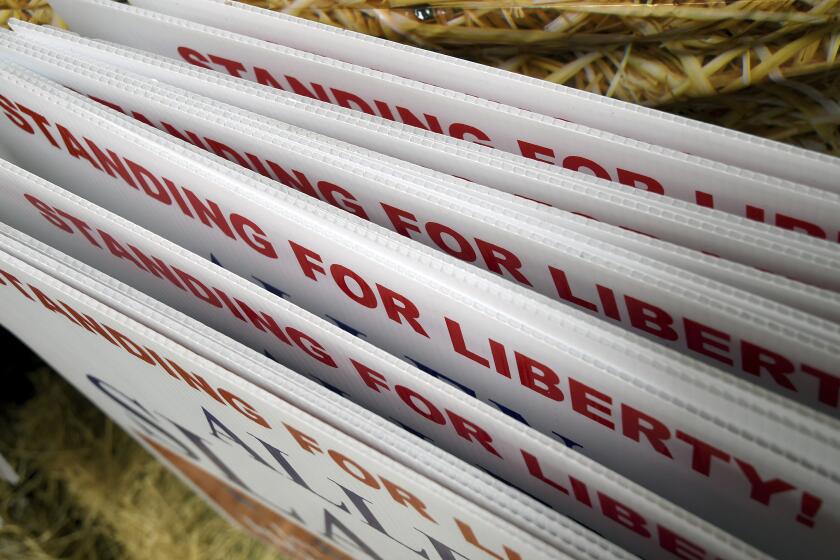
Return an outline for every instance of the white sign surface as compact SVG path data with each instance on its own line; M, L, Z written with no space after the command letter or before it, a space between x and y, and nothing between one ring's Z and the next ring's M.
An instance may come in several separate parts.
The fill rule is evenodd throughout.
M53 5L73 29L92 37L116 41L247 79L452 136L663 195L673 197L835 242L840 241L840 195L719 163L500 104L301 51L106 0L60 0Z
M544 295L621 325L626 329L748 379L753 372L691 339L690 324L771 349L793 362L806 362L829 371L840 359L840 327L767 300L581 235L574 231L539 219L539 213L557 213L550 209L535 212L536 205L499 192L416 167L410 175L395 168L396 160L173 88L155 85L108 69L82 65L68 58L50 65L39 59L30 61L37 71L47 66L47 75L72 89L179 138L346 211L501 276ZM679 336L650 318L657 313L669 318L667 322L687 325Z
M91 167L86 157L36 148L46 143L34 133L15 143L22 159L105 206L111 206L204 255L211 255L246 277L288 295L308 308L354 329L366 338L455 382L474 395L582 449L584 453L669 496L722 523L716 503L694 487L715 478L714 490L733 503L786 524L794 521L801 505L792 483L775 501L760 502L751 489L755 482L741 466L757 464L743 454L742 424L756 425L742 415L780 415L790 428L806 421L832 441L832 423L705 367L419 246L296 193L279 193L265 180L137 127L129 118L110 115L76 95L67 94L24 71L8 68L3 77L3 93L10 99L27 99L27 108L39 114L66 138L83 138L91 152L112 153L109 162L138 170L133 189L115 166L113 178ZM729 450L713 471L694 461L695 441L708 442L715 448ZM769 466L781 450L772 441L761 442L756 457ZM728 506L723 514L741 530L744 517ZM836 462L808 451L800 456L829 465ZM587 387L595 390L582 400L566 397ZM655 421L654 437L641 427ZM163 192L171 193L168 205L159 200ZM769 537L763 534L749 536L752 542ZM666 477L653 468L672 472ZM178 217L186 207L192 214ZM690 439L671 436L690 434Z
M67 66L67 59L48 52L31 53L38 48L26 43L31 40L62 52L72 52L89 59L129 70L313 130L478 182L526 198L540 200L577 213L621 226L622 231L570 214L535 212L539 219L553 221L594 237L760 294L821 316L835 319L840 302L827 303L827 294L761 272L737 267L713 257L683 250L650 238L654 236L822 286L837 286L837 246L729 215L594 178L589 181L569 180L568 176L587 177L581 174L566 172L494 150L281 91L143 53L116 47L20 22L12 22L19 36L3 40L5 55L15 61L32 66L52 77ZM638 236L633 230L646 233Z
M837 244L800 235L760 223L559 168L547 166L514 155L312 99L153 55L21 22L12 22L16 35L2 41L4 56L58 79L67 65L67 58L54 53L71 53L90 61L130 71L314 131L525 198L540 201L532 210L536 219L557 223L586 235L692 271L835 321L840 318L839 297L750 268L736 266L712 255L807 282L814 285L840 289ZM550 204L571 213L539 212L539 208ZM698 250L689 252L653 237ZM51 50L38 49L32 42Z
M457 91L628 137L834 192L840 191L840 163L838 159L691 120L594 94L377 38L228 0L132 0L132 4L219 28Z
M598 537L577 523L594 521L617 541L631 543L644 557L671 558L687 543L716 543L707 552L710 558L718 554L752 557L755 551L710 525L577 454L567 451L562 470L568 473L574 493L566 499L580 502L568 509L583 516L576 522L554 512L505 483L457 460L426 441L409 436L399 427L348 403L331 387L327 389L305 381L261 354L247 349L190 318L30 238L4 226L0 238L0 246L22 258L32 265L133 319L139 321L193 351L320 419L341 429L353 437L517 526L540 539L577 558L586 559L630 558L628 554ZM528 446L539 445L529 436L525 436ZM628 515L639 523L630 525L624 518ZM673 543L669 541L671 532L677 536Z
M258 498L287 519L318 534L353 557L375 559L396 558L485 559L564 558L568 556L291 405L27 265L5 252L0 255L0 322L33 349L129 433L189 461L246 494Z
M264 292L147 232L52 186L8 167L2 174L7 195L3 199L5 218L94 266L146 292L284 364L304 373L380 415L394 420L427 439L533 495L647 557L645 538L636 543L620 532L602 511L600 518L577 502L570 503L565 494L545 491L555 488L544 473L557 471L568 472L590 488L605 484L602 477L578 466L579 456L555 441L540 436L505 415L430 377L278 298ZM799 452L806 456L832 454L803 430L794 429L786 438L800 442ZM670 515L651 505L646 497L632 494L625 498L634 510L646 512L646 517L668 519ZM767 417L744 420L780 437L792 428ZM798 467L768 448L775 473L800 471ZM96 297L95 284L108 282L89 278L77 286ZM711 514L713 520L729 519L730 503ZM37 213L68 229L50 227L32 216ZM57 265L39 265L47 271L57 271ZM762 435L750 434L749 440L765 439ZM236 364L220 363L236 372ZM54 257L41 247L47 257Z

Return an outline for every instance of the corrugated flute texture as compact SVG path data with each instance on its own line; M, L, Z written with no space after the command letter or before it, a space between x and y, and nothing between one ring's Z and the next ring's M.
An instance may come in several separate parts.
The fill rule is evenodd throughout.
M840 0L559 0L544 2L530 0L242 0L246 3L377 36L438 50L532 76L689 116L697 119L840 156ZM0 0L0 25L12 17L43 23L56 22L47 0Z

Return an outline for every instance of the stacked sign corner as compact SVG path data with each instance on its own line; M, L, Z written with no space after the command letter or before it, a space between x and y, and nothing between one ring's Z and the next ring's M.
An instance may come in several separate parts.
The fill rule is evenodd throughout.
M289 558L484 560L646 558L696 560L837 558L840 538L840 160L467 62L227 0L52 0L71 32L13 20L0 35L0 321L222 514Z

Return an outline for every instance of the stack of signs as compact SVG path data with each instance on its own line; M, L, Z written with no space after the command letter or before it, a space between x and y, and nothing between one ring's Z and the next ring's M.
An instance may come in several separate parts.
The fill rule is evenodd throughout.
M523 77L225 0L133 0L131 7L107 0L52 0L75 34L13 21L0 45L0 321L232 520L280 549L287 558L485 560L646 558L668 560L837 559L840 544L840 161Z

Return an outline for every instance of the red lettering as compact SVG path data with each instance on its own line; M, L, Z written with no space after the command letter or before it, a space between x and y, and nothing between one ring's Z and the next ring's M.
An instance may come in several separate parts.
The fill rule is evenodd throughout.
M151 365L156 365L153 359L145 349L130 338L124 334L109 326L105 325L104 327L115 341L128 353Z
M255 81L260 84L269 86L280 90L284 90L281 84L267 69L259 67L254 67L254 71Z
M306 175L296 170L292 170L294 178L282 167L276 163L270 160L265 160L268 166L280 182L287 186L295 189L305 194L314 198L318 198L317 193Z
M202 54L195 50L184 46L176 48L178 53L187 63L207 69L212 70L212 66L209 66L209 62Z
M706 557L706 551L698 545L678 535L666 527L657 526L660 546L665 550L671 553L676 557L682 560L704 560Z
M287 345L291 344L283 330L272 316L263 312L257 312L244 302L238 299L234 298L237 304L253 326L262 332L270 332L279 340Z
M471 526L464 522L454 517L454 520L466 542L471 544L491 557L497 560L504 560L501 556L479 542ZM504 544L503 547L507 560L522 560L521 555Z
M310 92L299 80L292 76L285 75L285 77L292 89L296 94L320 100L329 103L330 101L324 88L322 85L315 83L310 83L315 93Z
M387 390L390 390L385 378L382 374L355 360L350 358L351 363L354 367L364 383L371 389L380 394L380 388Z
M406 297L378 283L376 285L384 308L389 319L399 324L402 324L402 318L417 333L429 339L429 336L419 321L420 313L418 308Z
M664 195L665 193L663 186L656 180L648 176L624 169L618 167L617 172L617 176L619 183L657 194Z
M14 103L4 96L0 95L0 108L2 108L6 117L16 126L25 132L30 134L34 134L34 129L25 118L20 115Z
M60 306L47 296L47 295L37 288L29 284L29 288L39 301L44 308L51 312L61 314L71 323L75 323L75 321L71 315L65 309L69 306Z
M109 234L101 230L97 230L104 243L112 255L120 259L128 260L137 268L146 272L142 264L115 239Z
M521 140L517 140L521 155L527 158L550 164L554 164L555 153L552 149L542 146ZM539 157L543 155L546 159Z
M161 126L166 132L184 142L193 144L195 146L205 150L208 150L199 137L193 132L185 130L183 134L171 124L166 122L161 121ZM226 157L224 153L215 152L221 157ZM213 142L213 140L207 139L208 143Z
M665 424L654 418L627 404L621 404L621 410L622 432L624 436L640 443L642 434L657 452L669 458L672 458L670 451L664 442L670 438L670 431Z
M729 346L730 336L726 333L684 317L683 321L685 330L686 344L689 349L731 366L734 362L731 358L725 355L714 351L713 349L717 349L726 352L730 350Z
M4 270L0 269L0 274L15 288L25 297L30 300L34 300L26 291L23 287L22 283L15 276L8 272ZM1 280L0 281L4 286L7 283Z
M802 233L822 239L826 239L827 235L824 229L813 223L807 221L783 214L777 212L776 219L776 225L782 228Z
M643 516L631 508L611 497L601 492L597 492L599 502L601 509L605 516L626 528L646 538L651 536L650 532L646 527L646 521Z
M426 230L433 243L441 250L454 257L467 262L473 262L476 258L476 254L469 241L458 232L450 227L436 222L429 222L426 226ZM444 240L444 235L448 238L454 240L457 247L453 248Z
M223 67L227 73L236 78L242 78L242 74L246 73L246 70L243 64L237 61L211 54L207 55L211 62L212 62Z
M238 412L247 418L268 429L272 429L270 425L257 411L254 407L239 397L224 389L219 388L218 393L228 404Z
M201 391L220 403L224 404L223 400L212 387L207 382L203 377L197 374L188 372L184 369L175 361L167 358L166 360L168 364L188 386L195 390Z
M419 514L433 523L438 524L427 512L425 504L421 500L411 493L399 486L382 477L381 477L383 485L388 492L393 500L397 503L404 506L413 508Z
M328 450L328 454L333 461L344 471L364 484L375 489L379 489L380 485L374 476L355 461L340 452L333 450Z
M776 494L788 491L795 489L795 486L781 479L776 478L772 479L764 480L760 476L754 466L742 460L736 458L735 461L749 482L751 487L750 498L765 505L769 505L771 497Z
M290 240L289 243L301 269L305 276L313 280L318 281L315 272L325 275L325 269L317 264L323 263L320 255Z
M55 148L61 148L52 135L49 129L50 122L41 114L17 102L17 108L22 112L29 116L36 124L43 135Z
M802 369L803 373L814 376L819 382L818 398L820 402L829 406L837 407L840 399L840 377L822 371L806 364L802 364Z
M322 196L324 201L332 205L359 217L366 220L370 220L362 206L358 203L356 198L348 191L342 187L333 183L326 181L319 181L317 184L318 189ZM340 195L340 200L336 200L336 194Z
M678 430L675 434L676 438L689 444L692 449L692 469L708 477L711 471L712 460L716 458L726 463L730 462L731 456L723 451L690 435Z
M156 176L147 169L141 165L136 163L132 160L126 159L126 163L142 189L146 194L162 203L167 205L171 204L171 200L168 194L160 183Z
M765 372L780 386L797 393L797 389L789 377L794 373L795 368L793 363L781 355L744 340L740 344L741 350L742 369L746 372L759 377Z
M56 127L69 155L71 155L75 160L81 158L87 160L91 166L100 171L102 170L98 164L85 149L82 145L69 130L60 124L56 124Z
M242 167L250 168L247 161L233 148L219 141L209 138L204 138L210 150L218 156L238 164Z
M444 134L438 119L435 117L424 113L425 124L408 109L400 106L396 106L397 113L404 124L440 134Z
M34 196L30 194L25 194L24 198L38 210L42 217L55 226L64 231L71 234L74 233L72 228L63 221L50 206Z
M695 200L698 205L709 208L714 208L714 198L712 194L701 191L695 191Z
M366 101L357 95L346 91L333 88L331 89L337 105L350 109L353 109L364 112L371 115L375 115L374 111Z
M520 259L510 251L499 246L476 238L476 243L489 271L504 275L502 269L507 270L510 275L519 282L527 286L531 286L530 282L520 270L522 263Z
M579 156L568 156L563 161L562 166L567 169L578 172L582 169L587 169L591 171L593 175L599 178L607 180L611 180L609 174L602 166L590 159Z
M84 315L62 301L61 304L69 315L71 316L73 321L91 333L96 334L116 347L117 343L103 327L89 315Z
M454 412L446 410L447 415L448 415L457 434L461 437L468 441L476 441L488 452L501 458L501 456L495 448L491 445L492 438L488 432L473 422L468 420Z
M179 289L187 290L178 279L173 272L165 262L158 258L153 256L148 256L139 249L129 244L129 248L143 265L144 269L153 275L158 278L164 278Z
M375 293L363 278L349 268L339 264L334 264L330 266L330 272L340 290L349 298L358 304L371 309L377 307L377 301ZM358 288L361 293L357 294L347 283L347 278L351 278Z
M636 328L654 335L665 340L673 341L678 339L678 333L671 327L673 320L669 314L664 310L654 305L632 297L633 296L624 296L631 324Z
M263 230L255 223L249 219L237 213L232 213L229 218L231 225L238 236L252 249L256 252L270 259L276 259L278 255L276 251Z
M569 387L570 399L573 410L582 415L612 430L615 430L615 424L609 418L611 412L612 398L608 395L572 378L569 378ZM596 411L601 413L605 416L596 413Z
M91 140L85 138L86 143L93 153L102 169L112 177L116 178L115 173L119 175L122 180L131 187L136 189L137 187L119 156L111 150L106 149L107 155Z
M401 385L395 385L395 391L402 401L419 415L436 424L443 425L446 423L446 418L429 400L412 389Z
M177 275L184 286L197 298L217 308L222 308L222 304L219 300L215 293L199 280L190 274L178 268L173 266L173 270Z
M558 385L561 378L548 366L519 352L514 352L517 369L519 373L521 384L526 387L552 400L561 401L565 398Z
M394 231L406 237L411 238L410 230L421 234L421 229L414 224L417 220L416 216L411 213L384 203L380 203L393 227Z
M491 138L483 131L473 126L462 123L452 123L449 128L449 136L458 139L466 140L477 144L489 147L493 147L491 143Z
M532 476L545 483L564 494L569 494L568 490L557 482L547 477L544 473L537 457L524 450L520 450L529 473Z
M329 355L324 347L312 337L290 326L287 331L289 337L295 344L299 348L313 358L329 367L336 368L337 365L333 358Z
M323 452L319 446L317 440L298 430L289 425L284 423L284 426L290 434L295 440L302 450L314 455L316 452L322 454Z
M232 239L236 238L218 204L209 199L201 200L191 190L184 188L184 193L199 220L206 226L212 229L214 225L226 236Z
M549 270L559 297L568 302L593 312L598 312L597 305L589 301L578 297L573 294L571 287L564 271L549 265Z
M86 239L91 245L97 248L101 248L93 235L91 227L83 220L59 209L55 209L55 212L73 224L76 228ZM98 230L101 234L101 230Z
M455 352L473 361L486 368L490 368L490 362L485 358L473 352L467 348L465 339L459 323L447 317L444 317L446 325L453 348Z
M746 211L745 215L747 219L764 223L765 221L765 209L761 208L750 205L746 205Z

